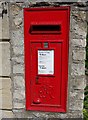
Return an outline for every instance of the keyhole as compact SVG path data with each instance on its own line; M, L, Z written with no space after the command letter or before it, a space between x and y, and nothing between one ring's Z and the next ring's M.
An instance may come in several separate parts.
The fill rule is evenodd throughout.
M36 76L36 84L40 83L39 82L38 79L39 81L39 77L37 76Z
M48 42L45 42L44 44L44 48L48 48Z

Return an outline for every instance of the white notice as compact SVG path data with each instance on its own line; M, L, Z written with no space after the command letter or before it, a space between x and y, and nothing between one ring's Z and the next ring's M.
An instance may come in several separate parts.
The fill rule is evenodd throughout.
M38 50L38 74L45 74L43 75L48 74L49 74L53 75L54 73L54 50Z

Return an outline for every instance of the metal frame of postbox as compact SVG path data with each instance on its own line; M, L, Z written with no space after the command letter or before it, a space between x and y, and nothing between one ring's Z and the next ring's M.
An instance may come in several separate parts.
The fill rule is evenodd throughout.
M69 44L69 35L70 17L70 7L68 6L61 6L59 7L39 8L24 8L24 39L25 63L25 82L26 90L25 88L26 100L26 110L37 110L42 111L59 112L66 112L67 105L67 92L68 74L68 68ZM40 42L42 47L43 45L44 47L44 42L47 42L49 47L47 48L43 48L43 50L53 50L56 51L56 48L52 47L50 47L52 42L53 45L53 41L57 46L57 43L61 43L61 64L60 62L61 70L61 79L59 83L60 83L60 97L59 95L60 104L56 105L54 104L53 106L53 101L51 105L45 104L33 104L32 101L33 96L32 95L34 94L31 86L33 84L32 81L33 77L31 77L31 75L33 76L34 74L32 70L31 69L33 64L36 64L37 66L34 71L36 71L37 77L38 75L38 53L36 52L37 53L33 52L32 54L31 46L31 42L34 46L35 51L40 50L42 50L41 46L40 48ZM50 11L56 11L58 17L58 11L63 11L62 14L64 11L64 16L66 13L65 20L66 18L66 23L64 23L65 27L65 29L63 25L63 32L60 27L62 24L60 20L59 24L59 28L55 27L56 24L57 27L58 23L56 22L53 23L54 26L51 26L51 30L51 31L47 30L48 31L43 31L42 28L45 25L48 29L47 25L52 25L51 21L49 24L49 21L45 23L37 23L38 21L34 22L34 20L32 23L32 20L37 19L40 17L39 21L40 21L44 15L47 17L47 15L45 15L46 11L48 13L49 11L49 15L52 16L52 12L50 15ZM49 76L55 76L55 72L53 75L46 75L41 74L40 76L47 76L47 80ZM35 56L35 62L31 61L31 55ZM38 16L37 15L40 11L42 12L42 16ZM57 59L56 55L54 55L54 62L60 58ZM36 30L38 24L40 25L37 32L37 30ZM65 30L67 32L64 34L62 34ZM59 38L59 34L60 36L61 36L61 34L65 36L63 36ZM36 16L37 18L36 19L34 14L36 14ZM52 30L52 29L56 28L55 29L53 32ZM65 38L65 40L63 39L61 38ZM54 71L57 69L55 68L53 69L55 69ZM35 26L32 25L36 24L35 25ZM36 45L34 44L35 42L36 44ZM38 46L38 47L36 46L37 44ZM34 86L33 89L35 89ZM29 24L30 21L31 23ZM57 63L59 62L58 60ZM30 27L30 31L29 29ZM56 67L55 65L54 67ZM53 18L54 20L54 17ZM58 30L59 29L59 32ZM49 101L48 102L49 104Z

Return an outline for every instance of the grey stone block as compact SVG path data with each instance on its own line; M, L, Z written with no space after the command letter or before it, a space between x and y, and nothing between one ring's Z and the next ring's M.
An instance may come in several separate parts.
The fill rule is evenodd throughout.
M79 48L83 47L86 47L86 39L72 39L71 42L72 46L75 47L81 47Z
M1 57L0 62L0 76L10 76L11 70L10 57L10 43L8 42L0 42L0 59Z
M15 102L14 100L13 108L16 109L25 109L25 105L24 102Z
M0 39L2 39L2 17L0 17Z
M78 77L75 78L70 80L70 87L73 91L73 89L78 90L82 90L86 87L86 78L82 77L76 78ZM83 91L83 92L84 92L85 91Z
M25 92L25 81L23 77L21 76L15 76L14 78L13 76L14 88L16 90L20 89L18 90L24 90Z
M77 110L81 110L82 112L83 108L83 100L78 100L78 101L75 99L70 99L70 100L69 104L70 102L69 110L75 110L73 111Z
M17 56L19 57L14 56L12 59L14 64L16 63L19 64L24 64L24 56Z
M24 66L19 64L15 65L13 67L13 72L14 74L21 73L19 74L24 74Z
M21 6L19 6L19 5L14 3L14 5L13 3L10 7L11 14L14 16L18 15L20 10L22 10Z
M0 110L0 120L2 120L2 118L5 118L5 119L6 120L7 117L7 120L10 119L16 118L15 117L12 111L10 109L9 111L5 110ZM3 119L3 120L4 120L4 119Z
M19 27L22 23L22 18L15 18L14 21L14 25L15 23L16 27Z
M84 90L82 89L83 90L74 89L72 91L71 89L70 96L70 100L73 99L73 103L75 100L84 100ZM72 101L69 101L69 103L72 102Z
M2 9L5 9L7 12L3 14L2 23L2 38L6 40L7 38L7 40L10 39L9 30L9 14L8 3L3 2L3 4L4 8Z
M13 96L13 100L20 100L18 101L22 100L21 101L25 99L25 91L20 89L21 90L14 90Z
M24 47L22 46L13 46L13 53L15 56L18 55L23 55L24 53Z
M21 109L17 110L18 109L13 109L13 112L16 118L29 118L27 119L35 118L35 117L32 113L32 111L26 111L25 109Z
M85 49L77 49L73 50L73 60L76 60L79 61L77 60L81 61L86 59L86 53Z
M0 109L12 109L12 99L11 86L11 79L9 78L0 78L0 83L2 86L0 88Z
M86 20L86 12L77 10L76 11L72 11L71 15L72 13L71 20L71 33L72 31L71 36L73 39L78 39L76 38L80 39L83 38L81 39L86 39L87 32L87 28L86 25L87 27Z
M16 30L18 31L13 31L11 35L12 41L12 45L15 46L23 46L24 45L23 32L22 30Z
M85 64L80 63L78 64L73 63L72 66L72 71L71 75L74 76L78 76L85 75Z

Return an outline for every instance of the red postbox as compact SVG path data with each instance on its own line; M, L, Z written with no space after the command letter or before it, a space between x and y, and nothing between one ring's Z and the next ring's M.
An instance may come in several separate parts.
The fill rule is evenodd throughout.
M63 7L49 8L24 8L24 38L25 58L25 73L26 93L26 109L29 110L52 111L53 112L66 112L67 96L67 91L68 71L68 58L69 38L69 15L70 11L68 6Z

